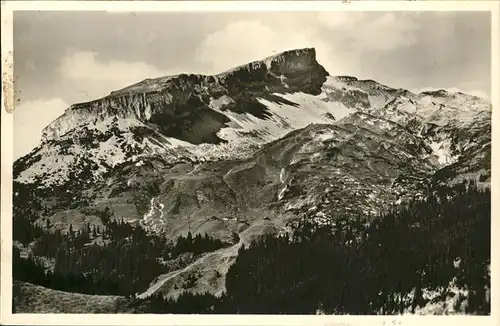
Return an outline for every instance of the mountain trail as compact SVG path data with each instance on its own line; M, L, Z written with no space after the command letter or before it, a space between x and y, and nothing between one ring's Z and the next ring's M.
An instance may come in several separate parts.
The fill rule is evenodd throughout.
M147 298L152 295L157 291L167 282L183 273L185 273L197 266L207 266L214 267L220 270L223 265L228 265L227 268L229 268L228 262L230 261L230 258L236 256L239 249L243 243L242 238L238 243L230 247L221 249L213 252L207 253L190 264L182 269L178 270L165 274L159 276L157 281L144 292L136 296L141 299Z

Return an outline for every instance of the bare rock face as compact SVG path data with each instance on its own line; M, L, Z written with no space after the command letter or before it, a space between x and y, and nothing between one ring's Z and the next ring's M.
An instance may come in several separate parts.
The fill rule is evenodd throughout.
M210 106L211 101L219 99L225 95L232 100L218 109L241 113L249 113L259 118L269 115L266 110L255 98L268 98L273 93L305 92L311 94L319 94L328 74L324 68L316 61L315 49L302 49L285 52L259 61L253 62L214 76L183 74L146 80L114 92L102 99L73 105L60 117L43 130L43 140L47 141L58 137L79 126L114 116L126 119L135 119L154 127L167 136L172 137L195 144L206 143L218 143L223 141L215 134L231 120L225 114L213 110Z

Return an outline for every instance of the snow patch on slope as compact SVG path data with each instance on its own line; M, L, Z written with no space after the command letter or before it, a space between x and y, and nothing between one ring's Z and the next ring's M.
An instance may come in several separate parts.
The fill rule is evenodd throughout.
M96 180L110 169L129 160L135 162L141 156L157 153L164 153L167 146L160 146L146 138L141 142L136 141L131 131L131 127L145 127L142 123L133 119L108 118L101 120L96 120L84 127L78 128L63 136L48 143L41 144L36 154L40 154L40 160L30 165L19 174L15 181L26 183L31 183L39 181L46 186L59 185L67 181L71 172L78 172L80 165L88 168L90 163L97 168L92 170L92 175ZM101 141L88 134L102 136L114 129L112 135ZM131 156L131 150L141 154Z
M436 156L438 161L440 165L446 165L454 163L458 159L458 155L452 155L451 152L451 141L450 139L446 139L439 142L435 141L429 143L429 144L432 149L433 153L432 155Z
M429 315L447 315L462 314L464 313L468 303L468 299L469 291L465 288L458 286L456 278L453 278L445 288L432 289L426 288L422 289L422 298L427 303L422 307L418 307L412 312L411 303L413 302L415 294L415 288L411 292L404 296L403 302L407 303L407 308L405 308L404 314Z
M391 93L394 89L370 80L358 80L352 77L332 76L328 76L326 81L323 85L323 95L326 99L328 97L326 94L331 91L353 92L357 92L367 95L371 108L382 108L393 96Z
M276 109L276 113L290 120L302 121L306 120L312 123L325 123L324 113L331 113L337 121L356 111L355 110L347 107L343 104L338 102L326 102L321 99L321 95L315 96L304 93L292 93L290 94L284 94L280 96L300 106L295 111L289 110L291 106L283 105L277 107L269 106L272 111Z
M261 98L257 100L269 109L269 117L265 119L258 118L248 113L238 113L227 110L223 110L224 106L234 101L225 95L217 99L211 99L209 106L214 110L227 116L231 121L215 134L227 143L217 144L208 144L194 145L179 141L172 141L176 146L184 148L194 160L236 157L244 157L261 145L285 136L290 131L303 128L312 123L319 124L330 124L332 119L339 120L355 111L338 102L325 102L320 96L299 92L286 94L272 94L295 104L278 103Z
M19 175L15 180L22 183L32 183L37 181L38 177L42 177L45 184L56 184L62 176L67 178L69 171L69 166L74 163L76 159L74 155L58 155L54 148L42 147L38 153L41 157L40 161L30 166L19 174Z

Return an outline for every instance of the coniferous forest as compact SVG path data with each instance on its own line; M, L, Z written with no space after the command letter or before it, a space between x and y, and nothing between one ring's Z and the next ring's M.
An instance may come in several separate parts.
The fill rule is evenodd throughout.
M231 244L200 234L193 237L191 233L184 237L180 237L174 244L159 236L147 234L140 225L133 226L125 222L105 219L106 223L103 229L88 226L75 232L70 224L69 234L62 234L60 230L49 232L40 227L32 226L32 231L28 234L35 234L36 238L29 257L22 258L18 249L13 247L13 272L16 279L40 285L59 290L89 294L100 294L129 296L145 290L153 279L159 275L170 271L170 267L166 260L177 257L181 253L189 252L197 255L204 252L222 248ZM44 257L54 261L53 268L47 270L46 265L39 257ZM101 239L100 244L92 241L96 239Z
M313 314L319 308L326 314L396 314L425 305L424 292L426 288L447 287L453 280L458 287L467 289L469 298L465 313L489 314L489 285L491 197L490 189L480 189L472 182L429 190L425 198L415 200L393 207L367 224L362 223L365 217L356 219L334 216L330 225L317 226L303 219L292 236L266 236L239 250L239 255L226 276L226 292L219 298L206 294L183 294L177 299L164 299L160 294L142 300L131 298L124 310L140 313L168 313ZM161 261L187 251L198 253L205 248L215 248L229 245L207 237L189 235L173 244L147 234L140 228L117 222L107 224L106 231L87 229L66 237L57 232L51 233L35 227L29 234L36 240L34 249L35 255L53 258L56 266L50 272L34 257L21 258L18 252L14 252L14 278L51 288L83 293L131 295L145 289L155 276L165 272L167 268ZM105 234L110 241L103 245L89 244L91 239L99 233ZM403 296L410 292L414 293L409 300Z

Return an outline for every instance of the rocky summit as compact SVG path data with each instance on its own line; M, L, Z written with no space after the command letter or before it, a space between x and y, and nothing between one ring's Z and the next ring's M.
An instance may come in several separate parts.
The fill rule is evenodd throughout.
M226 291L225 278L242 247L266 235L278 236L292 233L299 222L305 219L318 225L334 225L340 217L354 220L361 215L366 226L393 206L424 197L435 185L455 185L466 179L474 180L481 188L489 187L491 171L491 108L489 100L461 93L451 93L441 90L417 93L350 76L332 76L317 62L314 48L288 51L211 76L186 74L144 80L91 102L74 104L44 129L40 145L14 163L14 219L28 218L30 223L51 232L72 232L89 228L103 230L109 227L109 219L141 227L150 235L170 240L188 236L205 235L227 244L199 255L167 257L162 261L170 267L153 276L136 294L143 299L159 293L174 298L185 292L206 292L220 296ZM95 231L88 243L103 245L111 240ZM29 255L33 242L16 244L23 255ZM49 267L53 258L45 257Z

